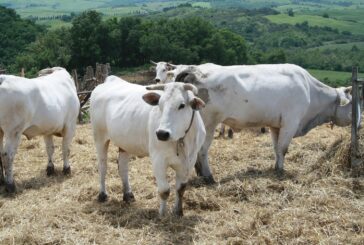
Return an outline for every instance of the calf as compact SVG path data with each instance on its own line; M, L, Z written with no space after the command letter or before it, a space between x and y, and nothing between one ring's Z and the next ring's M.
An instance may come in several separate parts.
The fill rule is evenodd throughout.
M43 135L46 147L48 157L47 174L50 175L54 173L53 155L54 151L53 139L53 135L63 137L62 148L64 165L63 166L63 171L66 175L70 173L69 156L69 146L75 133L76 123L79 107L79 102L74 82L71 76L64 68L58 67L46 69L46 72L41 72L42 76L37 78L31 79L9 75L0 75L0 141L1 161L0 168L1 172L0 179L2 183L5 182L7 192L16 192L13 176L13 162L20 140L22 133L29 139L39 135ZM3 146L3 140L5 137L5 146Z
M166 202L170 192L170 188L167 179L167 167L172 167L176 172L176 200L174 214L183 215L182 208L182 199L190 171L194 166L197 159L197 154L205 139L205 128L198 110L204 106L204 102L196 96L197 92L196 87L190 84L174 83L146 87L129 83L115 76L109 76L104 83L96 87L91 96L91 120L97 152L100 178L100 186L99 201L105 201L107 197L105 185L105 178L107 166L107 153L110 140L119 148L118 167L123 186L123 200L127 202L133 201L134 197L128 179L128 163L130 155L141 156L150 156L152 163L153 173L156 178L159 195L161 200L159 214L164 215L167 209Z

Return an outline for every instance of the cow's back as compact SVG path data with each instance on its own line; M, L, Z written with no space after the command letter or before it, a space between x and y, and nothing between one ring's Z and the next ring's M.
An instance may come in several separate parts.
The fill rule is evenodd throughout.
M75 124L79 108L79 103L75 87L72 80L67 71L63 70L50 75L39 78L30 79L14 76L6 76L0 86L0 121L1 127L9 128L19 126L24 127L24 132L29 138L37 135L52 134L61 134L66 124L71 122Z
M234 128L265 126L280 127L282 123L283 117L300 117L306 113L310 99L310 84L303 69L297 66L288 64L280 65L267 65L239 66L219 67L210 71L204 82L203 86L208 88L208 100L206 108L208 113L203 112L204 116L211 113L209 110L215 111L221 118L226 123ZM297 105L293 107L292 102Z

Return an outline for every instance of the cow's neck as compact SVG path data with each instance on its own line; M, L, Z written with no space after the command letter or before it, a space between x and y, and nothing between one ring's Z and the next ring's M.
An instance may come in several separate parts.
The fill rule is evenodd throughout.
M303 123L300 129L295 136L302 136L308 133L309 131L317 126L334 121L338 106L339 102L338 101L338 94L336 89L327 86L322 84L318 86L314 86L311 89L310 99L311 99L310 105L305 118L304 117Z

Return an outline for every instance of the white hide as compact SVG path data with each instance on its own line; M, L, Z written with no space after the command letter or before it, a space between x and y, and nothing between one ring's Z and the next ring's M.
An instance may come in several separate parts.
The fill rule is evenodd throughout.
M107 198L105 183L105 179L107 164L107 151L110 140L119 148L119 172L123 183L124 201L130 201L134 198L128 180L128 160L130 155L141 156L150 156L152 162L153 172L156 178L161 201L160 214L163 215L166 211L166 196L169 191L169 185L166 178L167 167L172 167L176 172L176 183L177 199L175 209L176 213L182 212L181 196L178 200L178 191L186 184L189 174L197 159L197 154L205 139L205 129L200 114L196 111L191 127L184 139L184 146L179 146L179 155L177 155L177 140L185 135L185 132L190 124L193 111L189 103L195 97L191 91L184 91L182 83L174 83L166 85L164 91L152 91L160 95L159 104L155 106L151 106L144 101L143 96L150 92L143 86L129 83L115 76L109 76L104 83L96 87L91 96L91 105L90 109L91 119L98 157L100 176L100 191L99 200L103 201ZM168 141L157 140L156 131L161 129L170 131L170 137ZM177 110L182 102L186 105L184 109Z
M69 147L75 132L76 122L80 104L73 79L65 69L57 67L53 73L36 78L30 79L9 75L0 75L0 128L2 160L6 177L6 183L10 190L8 191L15 191L15 186L13 181L12 164L22 133L29 139L35 136L43 135L45 140L48 157L48 166L47 171L49 175L53 170L53 153L54 149L52 135L63 137L62 150L63 150L64 170L69 172L70 168L68 161ZM3 138L5 138L5 145L3 149Z
M201 112L205 125L207 133L204 145L199 153L199 158L196 167L200 175L213 179L208 165L207 152L213 138L213 132L218 123L222 122L235 129L241 129L247 127L257 127L270 126L276 157L276 169L283 170L284 156L293 137L303 136L311 129L321 124L332 121L339 126L345 126L351 124L351 102L351 96L345 92L345 88L334 89L320 82L299 66L288 64L278 64L276 65L252 65L219 67L212 70L205 76L195 65L190 67L178 75L181 79L177 77L177 81L192 82L199 88L199 96L205 101L206 106Z

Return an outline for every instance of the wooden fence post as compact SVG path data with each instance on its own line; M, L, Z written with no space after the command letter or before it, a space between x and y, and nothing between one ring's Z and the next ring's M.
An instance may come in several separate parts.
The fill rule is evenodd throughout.
M20 75L21 77L25 77L25 69L23 68L21 68L21 72Z
M351 167L355 167L360 164L361 160L357 158L358 154L358 129L357 125L358 117L361 115L358 115L358 101L359 97L358 76L357 78L358 72L358 68L353 66L352 71L352 76L351 80L352 84L352 117L351 138Z

